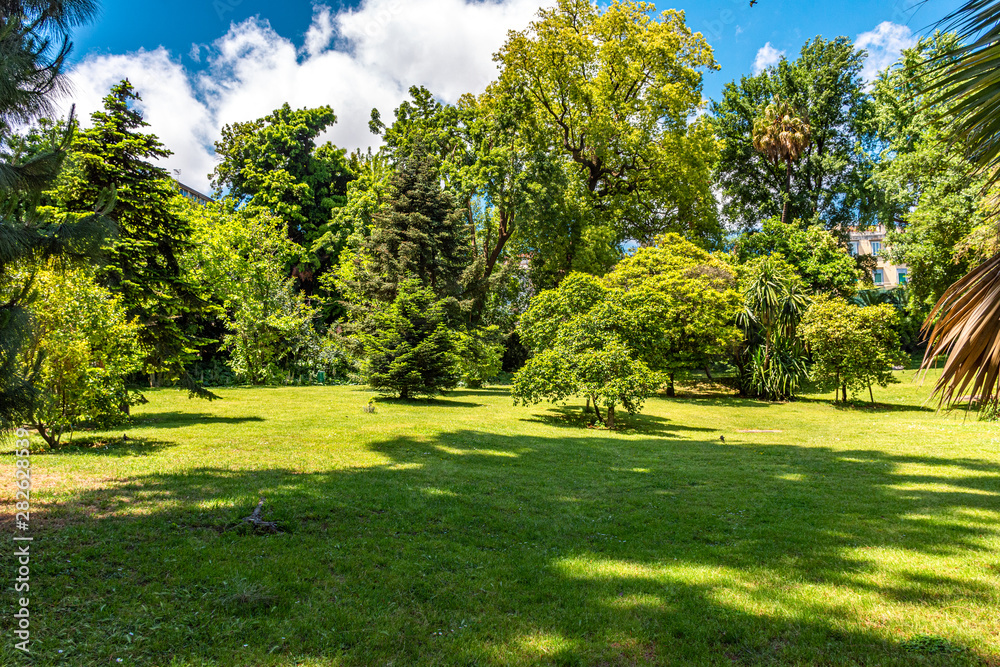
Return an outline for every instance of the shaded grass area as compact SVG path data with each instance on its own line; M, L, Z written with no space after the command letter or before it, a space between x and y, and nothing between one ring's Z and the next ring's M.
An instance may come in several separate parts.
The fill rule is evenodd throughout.
M586 428L581 405L515 409L504 389L459 391L431 403L380 401L374 415L360 412L371 393L351 387L220 390L223 400L204 404L176 391L152 391L127 434L93 434L64 451L34 457L33 654L28 660L0 646L0 664L78 665L1000 665L1000 538L1000 428L920 408L927 389L906 382L875 394L882 408L835 408L820 397L777 406L710 393L652 401L618 433ZM284 532L264 536L233 528L261 498L266 498L265 519L277 521ZM10 637L10 614L0 617L1 632Z

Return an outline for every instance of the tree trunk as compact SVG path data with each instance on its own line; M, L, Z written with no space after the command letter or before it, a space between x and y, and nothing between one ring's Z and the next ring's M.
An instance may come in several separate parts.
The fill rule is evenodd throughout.
M668 375L667 391L666 393L668 397L675 397L674 377L674 373L670 372Z
M781 224L787 224L790 211L790 193L792 169L792 163L790 157L786 159L786 178L784 198L781 220Z
M609 429L615 429L615 409L613 404L608 406L607 415L607 425Z
M399 398L402 399L408 399L409 397L409 387L404 385L400 390Z
M843 402L846 404L848 401L846 386L846 382L845 381L842 385L842 394Z
M596 397L589 397L588 400L591 401L595 413L599 422L603 424L605 419L603 419L599 410Z
M871 403L873 406L875 403L873 396L872 387L870 382L868 386L869 390Z
M711 374L710 371L709 364L705 364L704 369L706 376L709 381L714 381L714 379Z
M47 443L51 449L57 447L61 438L61 429L58 435L52 433L47 430L44 424L40 423L37 423L33 425L35 429L46 443Z

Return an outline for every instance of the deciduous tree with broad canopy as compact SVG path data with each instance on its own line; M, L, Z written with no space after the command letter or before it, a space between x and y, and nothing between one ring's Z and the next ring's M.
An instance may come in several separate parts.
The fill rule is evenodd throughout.
M670 10L654 16L655 6L650 3L614 0L605 9L586 0L559 0L554 7L542 9L526 31L513 32L495 57L502 70L496 89L527 97L543 143L567 157L576 168L594 213L613 228L621 240L632 238L648 244L661 233L673 231L710 245L721 237L709 175L716 155L716 142L708 121L690 120L701 105L701 71L717 68L708 43L685 24L683 12Z
M530 405L541 400L561 401L572 395L585 395L600 420L600 402L608 408L608 425L613 427L614 409L620 405L633 413L641 409L642 402L678 370L702 366L708 359L724 354L740 335L734 324L740 303L733 271L723 259L708 253L673 233L659 238L655 246L641 249L621 263L603 279L583 274L572 274L556 289L537 294L520 323L520 337L536 353L514 377L514 400Z

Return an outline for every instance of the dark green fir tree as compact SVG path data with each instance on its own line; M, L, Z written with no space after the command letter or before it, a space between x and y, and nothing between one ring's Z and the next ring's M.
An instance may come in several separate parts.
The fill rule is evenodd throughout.
M183 272L177 259L190 244L190 225L173 204L178 192L166 170L150 162L171 155L155 135L140 131L148 125L135 105L141 98L127 79L113 87L104 100L104 110L91 114L92 128L78 133L73 142L70 162L53 194L57 209L73 212L92 208L104 191L114 191L115 201L110 216L118 227L118 237L106 250L107 262L101 272L101 279L110 289L120 295L130 315L138 318L143 326L142 342L150 351L145 363L151 386L156 386L167 380L180 382L202 397L212 397L209 393L195 384L185 370L185 364L193 359L202 340L197 336L198 315L208 304Z
M462 213L449 193L443 190L434 162L424 149L419 146L399 164L390 183L388 199L373 221L372 229L357 263L357 281L352 291L360 296L360 303L352 304L357 320L366 379L374 388L397 393L402 398L432 394L454 387L458 381L455 328L460 322L466 305L460 301L464 275L470 260Z

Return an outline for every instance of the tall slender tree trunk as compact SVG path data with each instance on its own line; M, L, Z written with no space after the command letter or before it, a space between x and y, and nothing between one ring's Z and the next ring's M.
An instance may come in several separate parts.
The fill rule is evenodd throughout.
M613 404L608 406L607 415L607 425L609 429L615 429L615 409Z
M869 388L870 398L871 404L874 405L875 403L873 396L872 387L871 383L869 383L868 388Z
M782 224L787 224L790 211L790 194L792 170L792 162L790 157L786 159L786 171L785 186L784 199L781 220Z

